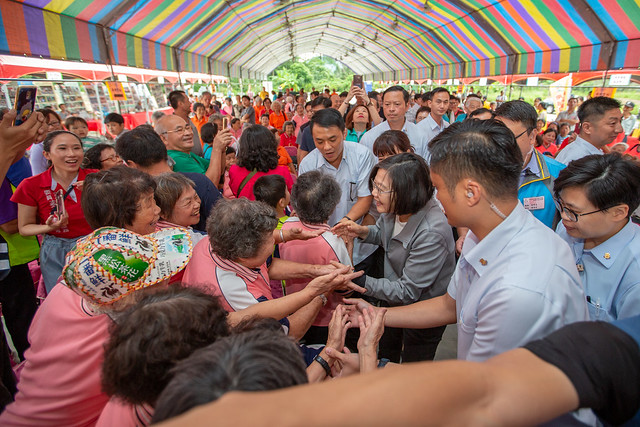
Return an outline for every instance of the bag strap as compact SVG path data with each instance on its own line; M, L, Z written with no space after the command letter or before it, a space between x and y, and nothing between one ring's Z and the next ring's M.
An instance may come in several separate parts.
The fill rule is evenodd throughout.
M240 197L240 195L242 191L246 185L250 180L257 172L257 170L255 169L249 173L241 183L238 189L238 191L236 195L236 197Z

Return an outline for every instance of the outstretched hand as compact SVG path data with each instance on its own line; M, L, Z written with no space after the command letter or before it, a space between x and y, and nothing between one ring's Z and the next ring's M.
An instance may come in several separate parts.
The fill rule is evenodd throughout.
M44 115L38 112L32 113L26 121L18 126L14 126L13 122L18 114L14 108L5 113L0 125L0 142L5 155L14 156L21 155L31 144L39 142L43 140L46 134L47 127Z
M361 353L365 351L373 349L375 351L384 332L384 320L387 310L386 308L379 308L375 309L373 307L363 309L362 313L359 318L360 337L357 344L358 349Z
M328 337L326 346L334 348L340 348L344 347L346 333L350 326L349 317L344 305L340 304L335 309L328 327Z
M315 231L307 230L303 230L302 228L294 227L286 230L287 234L286 235L286 241L295 240L307 240L312 239L319 236L323 234L324 230L313 230Z

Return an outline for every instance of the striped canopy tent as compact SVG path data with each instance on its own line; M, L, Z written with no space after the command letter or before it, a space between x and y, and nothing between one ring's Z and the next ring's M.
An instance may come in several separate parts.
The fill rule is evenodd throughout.
M0 0L0 53L96 62L173 71L187 71L239 77L263 78L280 64L292 58L307 55L327 55L343 62L355 72L373 80L402 80L439 79L502 75L589 71L639 67L640 60L640 0L389 0L21 0Z

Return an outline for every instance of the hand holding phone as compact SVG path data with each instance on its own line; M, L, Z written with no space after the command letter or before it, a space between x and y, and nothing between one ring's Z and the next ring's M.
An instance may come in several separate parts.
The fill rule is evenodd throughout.
M56 208L55 214L59 220L60 218L61 220L62 216L66 213L66 211L64 203L64 191L61 189L55 193L55 210Z
M229 126L229 118L227 117L223 117L222 122L222 127L223 129L227 129Z

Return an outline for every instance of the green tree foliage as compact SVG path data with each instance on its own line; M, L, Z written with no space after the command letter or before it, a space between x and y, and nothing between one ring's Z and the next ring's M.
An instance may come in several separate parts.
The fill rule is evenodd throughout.
M350 69L343 64L329 57L315 57L306 61L290 60L277 67L269 78L273 83L274 89L277 90L289 87L298 90L302 88L309 92L313 86L317 90L321 90L326 86L339 92L348 90L351 84L353 73Z

